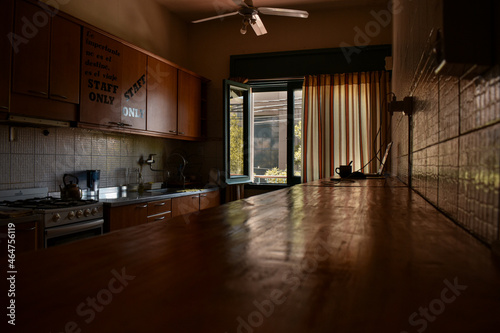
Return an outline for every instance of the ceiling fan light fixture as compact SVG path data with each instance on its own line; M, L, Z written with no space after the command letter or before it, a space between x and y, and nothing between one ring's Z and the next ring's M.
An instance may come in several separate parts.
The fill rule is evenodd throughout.
M247 33L247 29L248 25L249 24L247 19L244 19L243 22L242 26L240 30L240 33L244 35L245 34Z
M303 18L307 18L309 15L307 11L280 8L262 7L255 7L253 4L253 0L233 0L234 4L240 8L236 11L231 13L223 14L207 18L194 21L191 23L199 23L211 20L224 18L228 16L239 15L243 16L243 24L240 30L240 34L247 34L248 26L250 25L258 37L267 34L267 31L259 15L259 14L290 17Z

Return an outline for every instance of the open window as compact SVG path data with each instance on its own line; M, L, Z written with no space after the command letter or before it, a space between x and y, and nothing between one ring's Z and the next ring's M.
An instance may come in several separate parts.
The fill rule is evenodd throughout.
M225 164L227 172L228 183L241 183L246 182L260 185L267 184L293 185L301 182L302 106L302 80L254 82L250 84L243 84L226 80L224 84Z
M247 85L236 82L225 80L224 83L224 144L225 158L224 165L226 173L226 183L231 184L250 182L250 165L249 161L250 157L249 141L250 133L250 99L251 87Z

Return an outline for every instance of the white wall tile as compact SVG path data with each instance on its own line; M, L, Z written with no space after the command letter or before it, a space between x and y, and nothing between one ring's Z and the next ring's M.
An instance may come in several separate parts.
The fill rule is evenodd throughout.
M101 133L93 133L92 136L92 155L95 156L106 156L107 152L107 142L105 134Z
M79 131L75 133L75 154L78 155L91 156L92 154L92 134L86 131Z
M0 185L3 189L35 187L48 187L50 191L58 191L63 182L63 175L90 169L101 170L101 187L121 185L128 182L125 175L127 168L139 168L138 161L141 155L145 158L150 154L155 153L157 162L153 167L162 168L166 152L182 150L183 143L179 141L145 137L136 135L127 135L113 134L74 128L58 128L48 129L48 135L44 135L43 130L36 128L16 128L17 142L9 142L9 126L0 126ZM147 168L145 181L163 181L163 174L150 171L148 166L144 166ZM18 153L11 153L11 150Z
M46 182L50 181L54 183L56 175L56 155L35 155L35 176L34 180L37 182Z
M121 138L117 136L110 135L108 136L107 137L107 156L120 156L121 152L120 148L121 142Z
M74 129L68 128L56 128L56 154L61 155L75 155L75 133Z
M64 174L73 174L75 171L75 156L73 155L56 155L56 183L61 184L62 184Z
M35 136L35 154L49 154L53 155L56 154L56 131L53 129L46 130L48 131L48 135L44 135L44 131L40 129L36 129L34 134Z
M22 127L15 127L14 129L15 137L15 141L11 142L11 153L16 154L34 154L35 150L35 145L34 128Z
M11 184L20 183L33 183L35 178L35 174L34 167L35 166L34 155L24 154L11 154L11 162L10 166L11 174Z
M10 154L2 154L4 153L0 154L0 184L10 184Z

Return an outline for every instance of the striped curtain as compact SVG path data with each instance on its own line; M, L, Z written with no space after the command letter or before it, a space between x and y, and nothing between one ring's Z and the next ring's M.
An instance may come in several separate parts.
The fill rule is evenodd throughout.
M387 97L390 91L390 77L387 71L353 73L329 75L307 76L304 81L303 90L303 175L303 182L335 176L335 169L340 165L345 165L353 161L352 165L353 171L357 171L364 167L361 171L365 173L375 173L380 165L379 159L375 158L375 154L381 149L379 156L385 152L385 146L388 142L390 133L388 124L390 117L387 110Z

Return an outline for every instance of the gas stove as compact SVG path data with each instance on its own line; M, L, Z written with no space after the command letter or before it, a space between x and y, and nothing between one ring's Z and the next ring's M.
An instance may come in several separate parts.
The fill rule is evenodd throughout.
M76 207L85 205L98 203L98 200L65 200L48 196L48 197L35 198L18 200L14 201L5 201L0 204L4 205L8 207L23 208L29 208L37 210L42 210L63 208L72 207Z
M36 214L40 216L43 224L45 245L47 247L56 245L82 238L86 238L92 236L102 234L103 230L103 204L97 200L90 199L76 200L65 200L58 198L47 196L47 188L31 189L0 191L0 206L11 208L27 210L31 210Z

